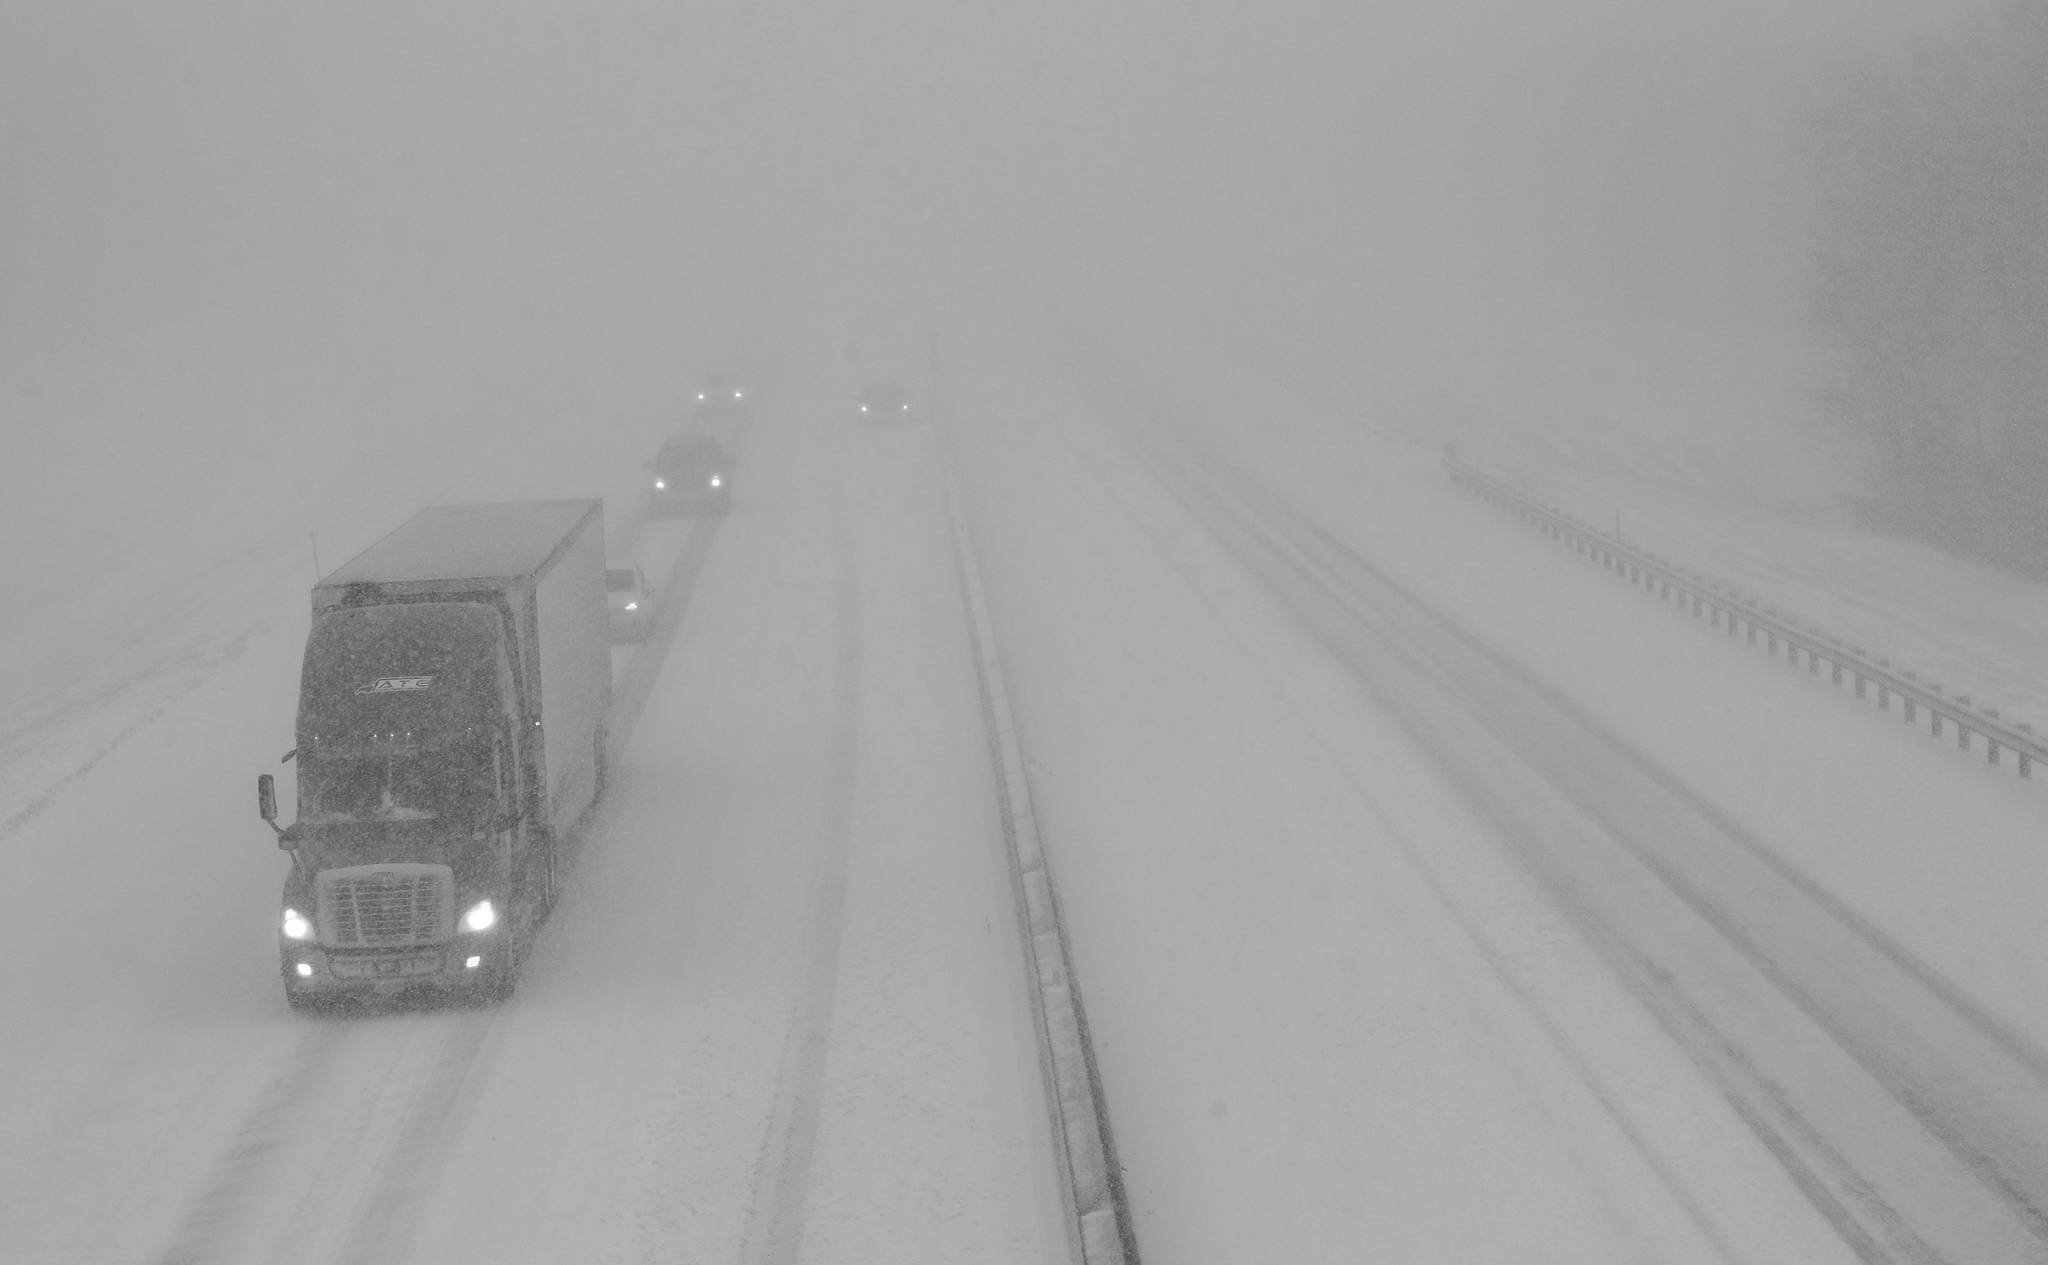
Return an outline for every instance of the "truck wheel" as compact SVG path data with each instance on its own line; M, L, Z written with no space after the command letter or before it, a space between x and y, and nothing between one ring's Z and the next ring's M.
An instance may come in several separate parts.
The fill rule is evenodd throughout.
M329 999L318 994L286 987L284 991L288 1005L294 1013L305 1015L316 1015L328 1013L330 1007Z
M503 949L484 967L485 977L477 985L477 998L484 1003L492 1005L501 1004L510 999L516 988L523 952L524 935L513 921L507 928Z

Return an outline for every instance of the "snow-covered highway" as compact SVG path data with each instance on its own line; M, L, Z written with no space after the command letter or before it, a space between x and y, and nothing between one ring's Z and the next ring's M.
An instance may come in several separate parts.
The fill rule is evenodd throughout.
M274 974L275 856L246 790L288 734L307 579L288 505L219 543L160 644L74 691L41 683L43 758L16 744L1 816L20 893L2 923L0 1257L10 1261L1043 1261L1063 1258L1065 1229L944 485L941 428L958 470L1145 1255L1177 1261L2039 1261L2044 947L2027 894L2043 889L2040 787L1989 770L1699 629L1450 489L1429 452L1308 414L1235 429L1162 413L1006 338L949 342L942 419L896 428L857 425L843 369L799 356L760 407L728 518L640 523L632 475L661 425L537 435L481 466L469 432L420 437L393 500L611 493L615 554L634 551L662 593L655 636L620 654L614 775L515 998L495 1010L407 1007L315 1020L286 1012ZM16 626L17 660L56 666L73 650L35 619Z

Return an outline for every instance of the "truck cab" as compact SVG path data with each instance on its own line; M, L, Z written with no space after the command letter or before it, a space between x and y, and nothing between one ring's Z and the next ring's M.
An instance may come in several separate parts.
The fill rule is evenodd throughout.
M545 525L520 540L518 515L498 515L499 534L471 534L493 516L460 513L428 523L405 542L414 565L360 558L317 587L301 677L297 732L297 822L278 827L274 780L259 778L259 809L291 856L279 924L280 968L287 998L295 1008L423 988L496 999L511 993L528 940L556 900L558 839L595 798L602 774L609 679L601 513L593 503L543 502L575 511L553 513L555 546Z

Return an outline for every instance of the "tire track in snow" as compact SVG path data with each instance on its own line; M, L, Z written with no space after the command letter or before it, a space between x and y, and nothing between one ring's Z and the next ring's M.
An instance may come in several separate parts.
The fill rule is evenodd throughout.
M1186 564L1166 537L1121 491L1104 479L1101 489L1151 541L1155 552L1183 581L1263 678L1267 686L1321 752L1336 776L1343 780L1392 841L1406 864L1420 879L1508 993L1607 1116L1715 1255L1727 1265L1741 1265L1745 1258L1677 1173L1671 1157L1644 1129L1561 1022L1544 1007L1535 987L1515 962L1513 950L1503 946L1459 900L1448 879L1420 840L1385 810L1377 793L1364 781L1316 723L1302 711L1266 665L1262 655L1237 636L1193 568ZM1087 469L1090 463L1077 456L1076 468Z
M646 705L653 686L688 611L700 575L718 533L721 520L715 516L696 519L691 525L689 536L669 572L655 588L659 599L653 631L634 653L624 673L615 684L613 710L607 726L608 754L614 756L624 751Z
M2048 1244L2039 1108L2048 1086L2042 1055L1936 972L1781 861L1731 820L1528 671L1440 614L1291 507L1212 455L1171 452L1140 442L1147 464L1268 591L1393 712L1491 823L1506 852L1576 920L1634 993L1688 1052L1851 1248L1868 1261L2037 1261ZM1575 847L1632 860L1629 880L1594 872L1587 858L1555 843L1506 788L1509 761L1583 815ZM1459 707L1419 701L1374 664L1389 655ZM1483 752L1464 717L1497 746ZM1653 903L1666 911L1661 926L1644 913Z
M303 1031L286 1056L286 1069L272 1078L243 1116L172 1235L170 1245L154 1259L157 1265L207 1265L227 1258L235 1235L239 1232L269 1167L296 1136L289 1126L296 1108L318 1093L342 1061L351 1033L338 1025L322 1025Z
M463 1133L487 1065L496 1012L466 1015L430 1063L428 1071L412 1094L398 1137L377 1166L364 1199L333 1260L339 1265L375 1265L405 1258L423 1202L433 1191L450 1147Z
M858 751L862 649L858 582L840 500L835 489L832 518L840 555L835 615L838 634L829 781L824 793L825 850L815 891L803 969L778 1067L774 1103L759 1153L741 1249L743 1265L793 1265L799 1259L809 1175L814 1157L820 1101L839 969Z

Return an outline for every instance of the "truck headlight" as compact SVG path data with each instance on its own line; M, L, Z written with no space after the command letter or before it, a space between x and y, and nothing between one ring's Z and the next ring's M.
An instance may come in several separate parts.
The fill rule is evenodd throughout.
M658 478L654 480L653 486L657 490L665 490L666 484L664 479Z
M709 486L714 489L722 487L722 476L714 474L709 477Z
M497 922L497 913L492 902L486 899L471 907L463 916L462 923L467 930L474 932L482 932L492 927Z
M281 924L282 933L285 937L296 940L304 940L310 938L313 933L312 923L306 916L291 908L286 908L283 912Z
M624 610L630 612L638 610L638 601L630 601L624 604Z

